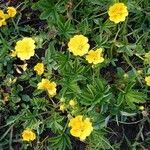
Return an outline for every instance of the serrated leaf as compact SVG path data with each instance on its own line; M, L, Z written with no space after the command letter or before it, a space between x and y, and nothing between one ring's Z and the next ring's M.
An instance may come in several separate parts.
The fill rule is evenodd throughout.
M56 149L60 150L64 150L68 149L68 150L72 149L72 148L69 136L63 133L63 134L56 137L50 138L49 141L50 143L49 148L53 150L58 150Z

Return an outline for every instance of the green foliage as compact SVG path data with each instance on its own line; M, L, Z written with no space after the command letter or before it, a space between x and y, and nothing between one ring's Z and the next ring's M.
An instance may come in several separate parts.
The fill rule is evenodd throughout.
M40 0L36 1L28 0L24 1L14 1L0 2L0 9L6 13L7 6L13 6L18 9L16 16L6 20L7 24L0 27L0 149L22 149L26 150L30 149L41 150L47 149L52 150L71 150L75 147L74 140L80 143L77 137L72 137L68 124L71 118L80 115L89 118L92 123L93 130L83 143L86 143L86 149L90 150L121 149L122 143L126 142L129 149L147 149L147 144L149 141L147 129L149 125L149 87L144 78L150 75L150 50L149 52L150 33L149 26L150 22L149 1L143 0L114 0ZM85 55L81 57L72 55L74 54L68 51L68 41L75 35L81 34L86 36L91 49L95 50L102 47L103 51L104 62L96 65L89 64ZM30 37L34 39L36 44L35 55L28 60L21 61L19 58L10 56L11 50L15 50L16 42L24 37ZM122 2L128 7L129 14L125 21L117 24L109 20L108 11L109 7L116 2ZM38 84L43 79L49 79L57 84L56 97L49 96L46 89L37 89ZM29 127L36 135L36 139L32 142L22 141L22 132ZM138 125L135 134L134 141L130 141L127 136L126 125ZM44 73L40 76L34 71L34 66L41 61L44 65ZM71 106L69 102L72 99L76 101L75 106ZM118 126L110 126L115 122ZM143 106L144 111L138 107ZM116 140L113 135L117 135ZM1 26L1 15L0 17L0 24ZM60 106L64 107L63 111ZM27 64L27 68L23 65Z
M57 4L55 0L39 0L37 3L33 4L33 9L37 9L43 12L41 13L40 18L41 19L52 19L52 21L57 20L59 17L59 13L63 13L65 11L64 6L64 2L66 1L58 1Z
M104 133L105 132L97 130L93 132L91 136L91 137L88 142L88 146L87 149L90 150L92 149L93 150L101 149L106 150L111 148L112 150L113 148L110 144L108 140L108 139L105 138Z
M34 98L31 100L31 104L33 107L33 109L37 110L35 109L40 110L46 111L47 109L46 108L48 104L48 101L44 98Z
M49 128L55 133L57 133L63 130L63 125L62 125L64 118L65 117L60 116L58 113L54 112L53 111L53 116L52 114L49 118L48 116L46 123L48 129Z
M85 105L94 105L99 104L101 105L105 103L109 103L110 100L112 96L111 92L109 91L110 89L110 87L105 84L107 83L103 83L103 81L104 80L95 78L93 82L93 84L87 84L87 89L85 89L80 96L80 102Z
M131 84L127 86L124 91L119 93L117 101L119 106L123 103L125 102L131 109L135 109L136 106L135 103L144 103L146 98L146 95L143 93L136 90L134 90L132 89L134 85L132 84Z
M63 133L63 134L56 137L51 138L49 139L50 145L49 143L49 148L53 150L70 150L72 147L70 141L70 139L67 134Z
M61 21L59 20L57 23L58 28L58 32L60 35L61 37L61 35L68 39L70 37L72 37L70 36L76 33L76 31L72 25L70 20L65 21L67 22Z
M8 44L3 37L2 35L0 41L0 46L1 50L0 53L0 61L4 60L2 59L6 56L9 46L8 48Z

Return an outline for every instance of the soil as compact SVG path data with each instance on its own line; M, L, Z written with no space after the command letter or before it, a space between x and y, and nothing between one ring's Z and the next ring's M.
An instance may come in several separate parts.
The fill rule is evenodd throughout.
M116 143L121 143L120 148L120 150L131 150L131 144L134 144L136 141L141 144L136 146L136 150L141 150L141 146L142 145L145 148L144 150L150 150L150 143L141 138L140 135L138 138L138 134L142 126L141 127L141 123L137 122L137 121L141 119L139 118L136 120L133 121L138 123L133 123L130 120L128 124L124 124L120 123L118 126L116 122L111 122L108 124L108 128L110 128L113 132L107 134L107 136L109 140L112 145ZM150 136L150 127L148 121L147 121L145 122L144 123L142 133L144 138Z

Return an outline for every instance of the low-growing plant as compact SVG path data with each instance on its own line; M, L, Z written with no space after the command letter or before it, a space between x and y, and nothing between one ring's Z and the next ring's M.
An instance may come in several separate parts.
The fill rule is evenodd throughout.
M150 59L149 42L150 42L149 33L150 14L149 10L150 6L148 1L140 0L91 0L58 0L39 0L35 2L34 0L26 0L21 2L14 1L0 2L0 86L0 149L26 149L68 150L79 149L77 150L124 149L145 149L149 148L149 125L150 123L149 116ZM131 131L129 125L134 125L135 130Z

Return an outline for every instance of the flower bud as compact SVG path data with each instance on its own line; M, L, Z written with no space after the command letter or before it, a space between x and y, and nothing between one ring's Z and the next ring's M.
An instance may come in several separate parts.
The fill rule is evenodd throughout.
M72 107L74 107L76 105L76 101L72 99L72 100L69 101L69 105Z

